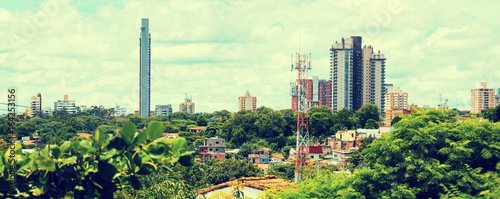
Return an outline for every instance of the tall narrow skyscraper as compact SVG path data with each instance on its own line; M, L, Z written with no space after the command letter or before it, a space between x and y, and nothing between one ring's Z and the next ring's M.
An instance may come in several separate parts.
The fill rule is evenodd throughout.
M150 83L151 49L150 50L151 44L151 36L149 30L149 18L143 18L142 21L140 37L140 96L139 114L144 117L149 117L150 113L150 93L151 87Z

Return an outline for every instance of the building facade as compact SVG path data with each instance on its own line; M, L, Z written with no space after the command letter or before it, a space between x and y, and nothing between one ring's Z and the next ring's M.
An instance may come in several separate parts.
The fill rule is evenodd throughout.
M167 115L172 114L172 108L171 104L166 104L168 105L156 105L155 111L155 115L157 116L162 115Z
M493 107L495 107L495 90L492 88L487 88L487 83L485 82L480 82L481 88L473 89L471 89L471 113L474 114L480 114L482 110Z
M408 105L408 93L403 91L398 87L396 87L390 92L385 94L385 111L399 109L407 109Z
M500 88L498 88L496 94L495 99L495 103L497 106L500 105Z
M185 98L185 101L182 103L180 103L179 108L179 112L186 112L190 114L194 114L195 112L195 104L192 100L191 98Z
M384 84L384 92L383 93L385 94L393 91L394 87L394 85L392 84Z
M245 96L240 96L238 99L239 103L238 107L238 111L243 110L249 110L253 112L256 112L257 108L257 97L254 97L250 96L249 90L247 90Z
M67 110L65 111L72 114L76 113L76 109L75 100L69 100L68 95L64 95L64 100L58 100L55 102L54 103L54 111Z
M364 46L362 50L363 62L363 73L362 86L363 84L362 93L362 104L366 104L369 103L377 105L380 109L382 113L384 109L384 95L386 92L385 85L385 58L384 54L380 54L380 50L376 55L374 52L372 46L365 47Z
M151 83L150 79L151 53L151 35L149 31L149 18L143 18L142 21L140 37L140 90L140 94L139 98L140 102L139 109L140 115L144 117L149 117L150 105L150 95L151 87L150 83Z
M127 111L125 107L122 107L118 105L117 104L114 110L115 111L114 114L116 116L125 116L127 115Z
M208 139L204 141L204 145L200 147L200 151L201 161L208 160L215 158L221 160L221 161L225 159L225 154L226 148L225 139L223 138L213 137L215 138L208 138Z
M331 57L330 64L331 64L330 71L332 83L332 108L335 112L346 108L350 110L356 110L360 108L362 103L361 99L362 91L362 60L361 37L357 36L352 36L354 37L347 38L335 43L330 50Z
M307 96L306 96L308 104L308 107L317 106L324 106L322 105L329 107L331 110L331 99L332 95L331 88L331 80L319 79L318 80L318 76L313 76L313 78L311 79L305 79L304 82L306 86ZM298 100L297 96L292 96L292 111L295 111L294 112L298 110Z
M48 116L53 115L53 112L51 108L50 107L46 107L44 108L43 108L42 112L44 116Z
M42 97L41 93L37 93L37 95L33 95L30 102L30 114L29 114L31 117L38 116L43 113L42 110Z
M377 105L381 111L384 110L384 95L386 91L385 86L385 63L386 59L384 54L374 53L372 46L362 47L362 38L359 36L352 36L349 38L344 38L339 42L335 43L330 50L330 76L332 84L332 89L331 106L334 111L338 111L346 108L350 110L357 110L363 105L369 103Z

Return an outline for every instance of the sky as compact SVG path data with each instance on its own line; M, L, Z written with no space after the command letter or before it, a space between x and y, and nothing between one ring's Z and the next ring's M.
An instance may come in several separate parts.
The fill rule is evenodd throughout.
M448 100L448 105L461 109L470 109L470 89L479 87L479 82L487 82L489 88L500 88L500 33L498 1L426 0L372 0L368 1L310 0L247 1L241 0L114 0L110 1L88 0L0 0L0 102L7 102L7 88L16 88L17 105L28 106L32 95L42 93L43 107L53 107L53 102L67 95L79 105L103 105L107 107L123 106L130 113L139 108L139 38L141 18L149 18L151 37L151 110L157 105L172 104L174 113L187 95L196 103L196 112L210 112L221 110L237 111L238 97L243 96L248 89L257 99L257 105L280 109L291 108L290 84L298 75L290 70L291 56L297 52L311 53L311 67L309 77L329 78L329 48L343 37L362 36L363 45L370 45L386 56L386 83L391 83L409 93L409 100L411 104L437 106L440 102L440 94ZM6 106L0 103L0 113L5 112Z

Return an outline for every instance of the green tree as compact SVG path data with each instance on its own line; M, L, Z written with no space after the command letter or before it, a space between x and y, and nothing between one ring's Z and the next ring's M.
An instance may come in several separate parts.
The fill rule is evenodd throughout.
M364 104L360 109L356 111L355 115L359 118L359 123L361 126L362 127L367 128L366 126L368 121L371 119L376 121L376 122L380 121L380 112L379 107L373 104Z
M402 119L402 117L398 115L399 116L394 117L391 122L391 126L392 126L398 122Z
M216 162L211 165L206 171L205 180L212 184L218 184L223 183L229 181L238 179L242 177L253 177L264 176L261 170L257 168L255 164L251 163L246 160L232 159L224 159L226 160Z
M204 116L200 115L197 120L197 125L200 126L206 126L208 125L208 121Z

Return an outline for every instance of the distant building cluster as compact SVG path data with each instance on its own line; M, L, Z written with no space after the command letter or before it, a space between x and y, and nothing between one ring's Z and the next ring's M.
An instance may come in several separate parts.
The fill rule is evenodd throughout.
M359 36L352 36L349 38L344 38L334 44L330 50L330 79L318 79L317 75L310 79L305 80L307 95L308 106L326 106L330 108L334 111L338 111L346 108L350 110L358 110L362 105L370 103L377 105L382 113L384 109L385 99L385 93L389 91L385 86L393 86L385 84L385 65L386 59L384 55L379 52L375 53L372 46L362 46L362 38ZM292 96L292 110L296 111L298 108L297 96Z
M330 108L331 108L332 101L332 89L331 80L322 79L318 79L318 76L313 76L312 79L305 79L304 81L306 85L307 95L306 97L308 104L309 107L316 106L326 106ZM296 96L292 96L292 111L295 111L294 112L298 110L298 97Z
M238 107L238 111L243 110L249 110L253 112L256 112L257 110L257 97L254 97L250 96L250 94L248 90L247 89L245 96L240 96L238 99L239 103Z

